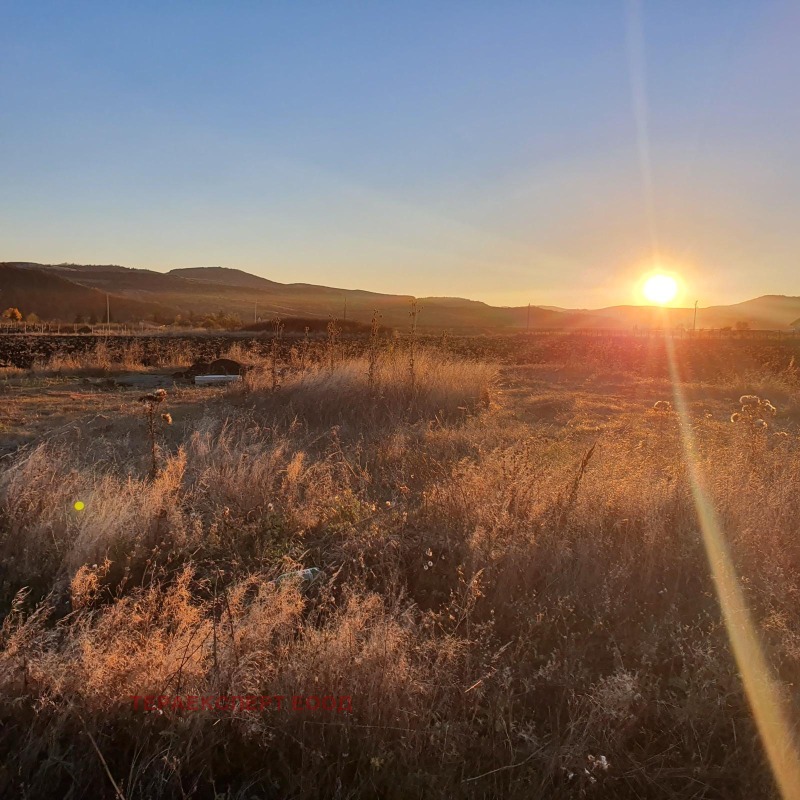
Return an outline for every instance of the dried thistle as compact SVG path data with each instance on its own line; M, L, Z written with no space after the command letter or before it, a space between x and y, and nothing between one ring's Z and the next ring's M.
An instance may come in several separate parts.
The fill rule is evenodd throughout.
M372 315L370 331L368 356L369 358L369 363L367 376L370 390L375 390L378 355L378 341L379 325L378 320L380 316L379 312L375 310Z
M326 345L330 370L333 371L335 362L335 357L336 345L339 339L341 333L341 329L338 325L336 318L331 317L327 326L327 332L328 336Z
M413 402L416 386L416 371L415 354L417 335L417 321L421 309L416 298L412 298L411 303L411 308L409 312L409 316L411 320L410 326L409 347L409 361L410 391L411 397Z
M138 398L138 402L154 404L163 402L166 398L167 394L166 390L162 389L158 389L153 392L142 396Z
M741 413L736 413L731 416L731 421L735 422L741 420L745 421L755 428L761 429L768 427L763 417L768 416L775 416L777 413L777 408L767 399L763 399L755 395L744 395L739 398L741 406Z
M145 413L147 421L147 428L150 448L151 462L150 477L154 478L158 475L157 442L157 418L156 409L159 404L165 401L167 394L166 390L162 389L158 389L151 393L138 398L138 402L142 402L145 407ZM161 422L165 425L172 425L172 417L167 411L160 415Z
M759 408L774 417L777 413L777 409L770 401L766 399L762 399L759 404Z
M306 325L304 329L304 334L300 354L300 370L301 374L305 372L306 361L310 344L310 327Z
M274 334L271 343L271 365L272 391L275 392L279 387L279 381L280 373L279 366L280 344L282 337L284 326L280 318L276 318L273 323L274 327Z

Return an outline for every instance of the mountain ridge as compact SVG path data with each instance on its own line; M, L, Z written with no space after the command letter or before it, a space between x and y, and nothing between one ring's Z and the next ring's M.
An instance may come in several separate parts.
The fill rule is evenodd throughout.
M177 268L164 272L116 265L44 264L33 262L0 262L0 306L17 306L26 313L34 312L41 317L70 321L77 316L104 316L106 293L112 301L115 319L122 320L220 312L238 315L246 323L254 319L269 319L275 316L336 317L368 322L376 310L384 326L407 327L410 295L396 295L360 289L347 289L304 283L281 283L234 268L217 266ZM618 305L597 309L577 309L532 305L530 309L530 327L534 329L693 327L695 309L626 305ZM417 298L421 308L419 329L482 332L526 329L529 316L528 306L492 306L482 301L450 296ZM766 295L732 304L698 308L697 328L716 328L743 325L753 328L789 330L800 316L800 296Z

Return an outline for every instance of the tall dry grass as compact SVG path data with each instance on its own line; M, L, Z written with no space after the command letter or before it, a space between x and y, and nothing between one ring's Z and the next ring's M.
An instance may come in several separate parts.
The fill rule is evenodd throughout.
M65 444L44 444L4 467L0 476L0 547L5 610L0 657L0 748L5 760L0 793L39 796L234 797L774 797L774 791L726 638L705 561L677 417L642 407L614 434L525 422L510 405L492 401L494 368L418 348L413 392L402 348L370 371L367 359L321 364L287 373L274 392L269 366L223 397L237 403L215 407L163 445L164 468L154 480L147 477L147 441L131 442L128 460L95 461ZM779 410L765 432L693 411L696 448L770 660L776 666L790 703L800 674L796 601L800 588L800 443ZM353 713L133 711L129 695L351 695ZM324 571L312 584L273 581L284 571L313 565Z
M279 392L272 394L270 406L289 418L296 416L317 425L349 424L366 433L373 427L421 419L437 419L443 422L465 417L488 406L490 389L496 376L496 368L480 361L451 358L434 349L422 350L418 347L414 356L416 378L412 381L409 374L409 353L399 350L379 356L359 356L336 362L322 361L302 370L285 370ZM248 373L243 390L258 393L269 399L269 390L274 386L270 364Z

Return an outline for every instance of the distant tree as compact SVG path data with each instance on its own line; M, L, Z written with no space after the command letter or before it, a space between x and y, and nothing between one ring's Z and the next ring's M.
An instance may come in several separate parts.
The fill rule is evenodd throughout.
M90 325L96 325L97 323L97 316L93 313L91 313L88 321Z
M25 318L26 322L33 324L37 324L41 321L37 314L33 312L27 314Z
M13 322L19 322L23 320L23 316L19 309L14 307L9 307L2 313L2 318L9 320Z
M737 321L735 324L736 331L740 331L749 330L750 326L749 322L745 321Z
M82 324L84 322L84 318L82 314L78 313L76 315L74 319L74 323L78 324Z

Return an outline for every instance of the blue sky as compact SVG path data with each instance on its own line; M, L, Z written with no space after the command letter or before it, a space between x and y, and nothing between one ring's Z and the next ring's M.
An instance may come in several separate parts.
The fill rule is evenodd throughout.
M800 236L800 50L794 45L800 17L796 2L680 2L402 2L0 2L0 260L121 264L158 269L210 265L238 267L281 281L296 281L424 295L461 295L498 304L536 303L587 307L634 301L636 281L658 251L662 264L683 274L687 301L731 302L766 293L800 294L797 259Z

